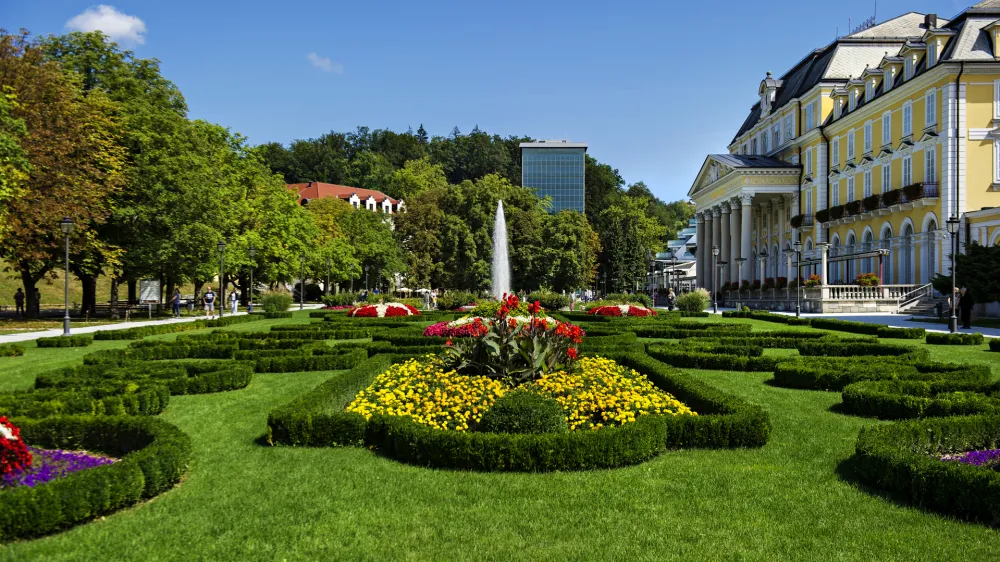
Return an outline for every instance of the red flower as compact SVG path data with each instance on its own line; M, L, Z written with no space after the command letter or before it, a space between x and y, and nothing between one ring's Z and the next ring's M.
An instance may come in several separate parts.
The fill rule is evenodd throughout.
M4 475L16 472L20 472L31 466L33 458L20 436L20 429L9 422L7 416L0 416L0 422L12 436L12 439L8 439L0 433L0 475Z
M512 294L506 297L506 302L507 306L511 309L515 309L520 305L519 299L516 294Z
M508 324L509 328L514 329L518 323L512 318L508 320Z
M568 356L572 359L576 359L578 356L578 352L576 348L570 347L567 351L567 356Z
M451 338L450 338L446 340L445 345L448 346L452 346L453 344L453 342Z
M500 308L497 313L498 318L504 318L509 312L509 310L506 304L502 304Z
M530 305L529 304L528 310L530 314L535 314L539 313L541 309L540 303L541 302L536 300L535 302Z

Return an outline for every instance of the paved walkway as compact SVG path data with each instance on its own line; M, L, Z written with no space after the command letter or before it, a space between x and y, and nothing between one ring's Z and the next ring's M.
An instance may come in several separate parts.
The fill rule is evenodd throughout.
M867 313L824 314L812 313L801 313L802 318L825 318L846 320L877 324L893 327L906 328L925 328L927 332L942 333L949 333L948 324L943 324L924 322L913 322L910 315L897 315L889 314ZM986 337L1000 337L1000 328L973 327L972 329L959 329L959 333L981 333ZM794 312L786 312L770 311L774 314L794 315ZM724 310L736 310L732 308L719 308L720 313Z
M146 326L192 322L198 320L205 320L206 316L190 316L192 317L171 318L142 321L133 321L85 327L72 328L71 334L88 334L102 331L126 329ZM30 341L40 338L47 337L61 336L63 332L62 327L53 329L27 332L14 334L0 335L0 344ZM322 304L306 304L303 309L312 310L321 308ZM298 306L296 305L291 308L292 311L298 310ZM245 312L237 312L238 316L248 314ZM226 316L233 315L227 312Z

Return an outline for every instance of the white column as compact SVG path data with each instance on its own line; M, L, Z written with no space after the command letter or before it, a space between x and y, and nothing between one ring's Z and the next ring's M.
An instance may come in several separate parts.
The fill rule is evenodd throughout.
M820 243L818 246L820 251L821 263L821 268L819 273L821 282L821 298L828 298L828 276L827 272L828 266L827 259L828 261L828 253L830 245L827 243Z
M704 212L698 212L696 215L696 249L695 253L696 263L696 285L701 286L704 273L704 263L703 254L705 243L705 225Z
M741 246L741 257L747 260L744 264L744 269L743 278L739 281L750 280L750 272L756 264L751 265L751 248L752 226L752 209L751 205L753 194L745 193L740 195L737 201L741 204Z
M738 199L734 199L728 202L731 211L730 216L731 250L728 258L731 264L729 269L730 273L729 278L730 281L740 282L738 260L741 256L742 241L741 234L741 206Z
M730 260L731 249L730 212L730 208L728 202L723 202L720 206L721 217L720 218L720 231L721 236L720 241L720 250L719 261L727 261L729 265L722 267L719 275L720 283L728 282L729 278L730 265L734 264Z

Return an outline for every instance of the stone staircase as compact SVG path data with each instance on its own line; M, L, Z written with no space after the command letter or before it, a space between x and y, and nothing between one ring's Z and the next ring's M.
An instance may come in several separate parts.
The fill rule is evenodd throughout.
M927 297L921 299L901 313L913 316L928 317L938 318L937 306L940 305L946 317L950 316L948 301L947 297Z

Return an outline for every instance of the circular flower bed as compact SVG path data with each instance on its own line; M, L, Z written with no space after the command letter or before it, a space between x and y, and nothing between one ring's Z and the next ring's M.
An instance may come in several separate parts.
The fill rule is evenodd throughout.
M644 307L631 304L624 304L620 305L610 305L595 307L589 311L590 314L595 315L618 317L644 317L657 315L657 311Z
M0 479L0 489L21 486L34 487L69 475L87 469L115 463L116 459L105 456L92 454L85 451L50 450L33 447L27 447L34 461L23 470L3 475Z
M367 305L352 309L348 311L347 315L353 317L367 317L371 318L398 317L420 315L420 311L411 305L395 302L393 303L377 304Z
M493 320L476 316L469 316L453 321L445 321L434 324L425 329L423 335L431 337L480 337L486 334ZM544 323L544 330L560 325L558 321L550 317L514 316L508 316L508 322L512 319L519 325L530 325L533 319Z

